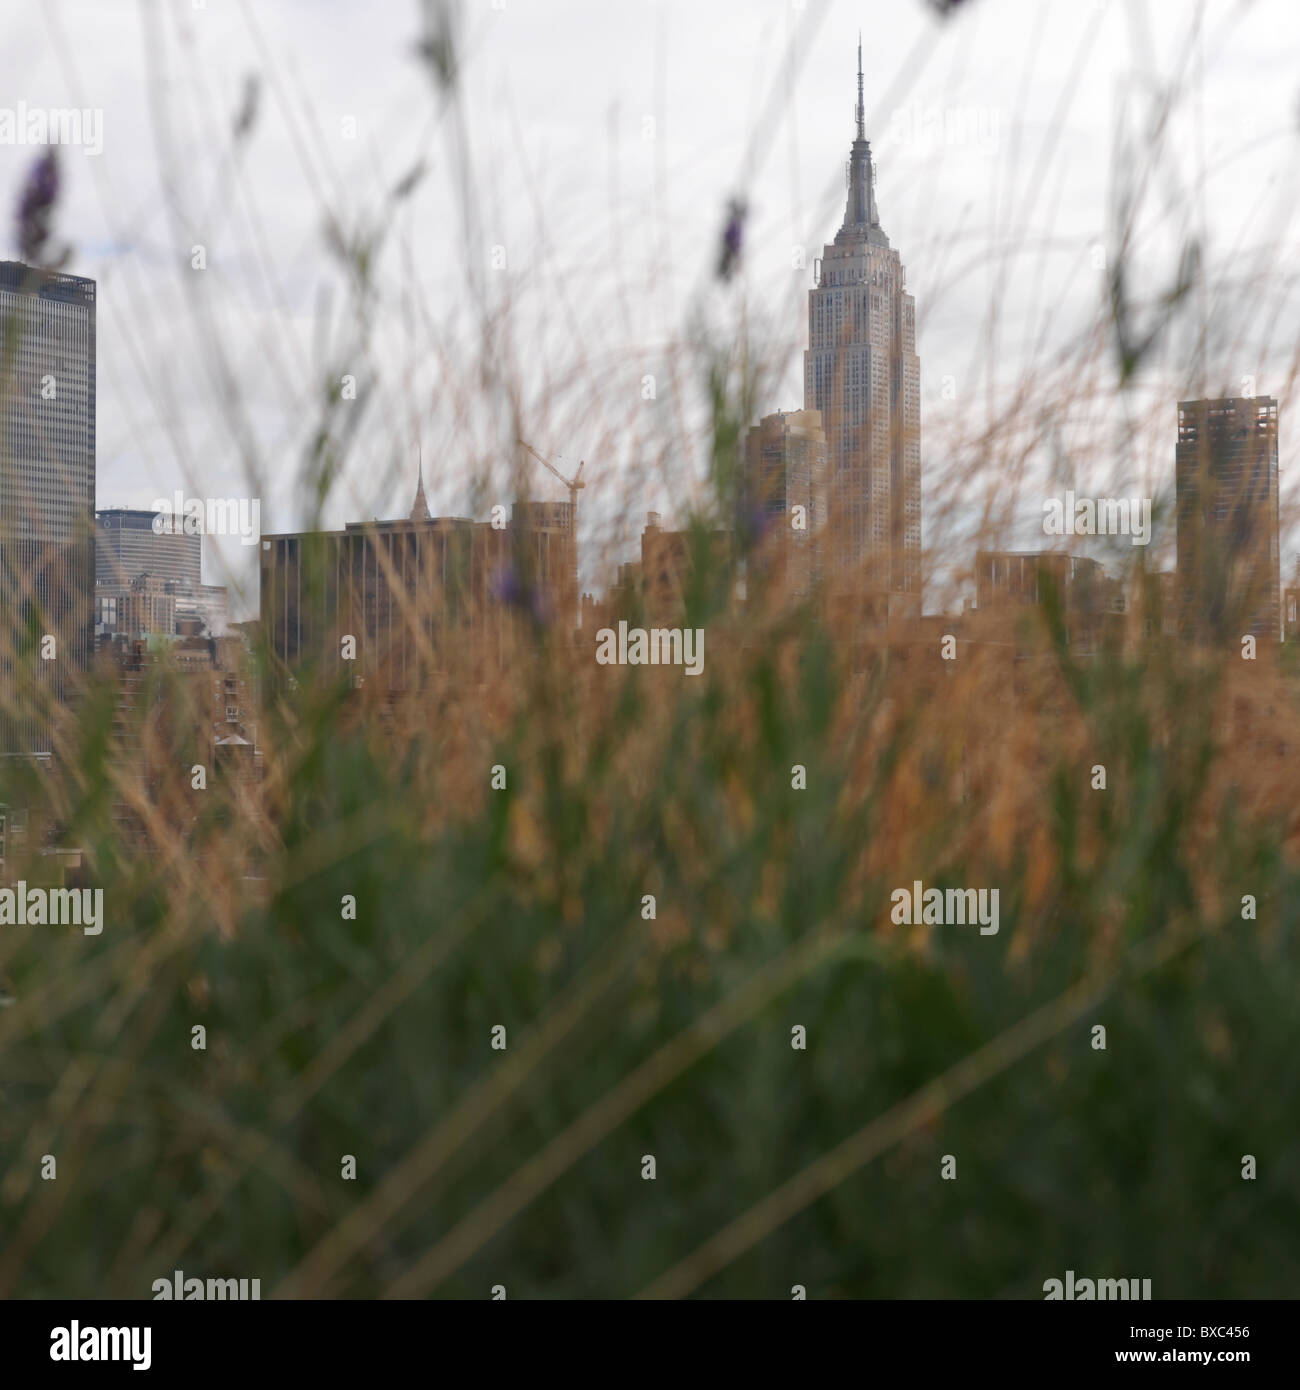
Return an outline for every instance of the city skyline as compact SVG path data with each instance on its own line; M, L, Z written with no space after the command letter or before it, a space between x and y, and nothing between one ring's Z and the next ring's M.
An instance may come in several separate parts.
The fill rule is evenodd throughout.
M753 177L741 270L747 296L769 315L787 370L767 409L798 404L804 326L788 310L803 300L816 250L839 223L844 124L852 117L853 41L864 24L865 106L891 232L923 293L919 317L927 470L951 466L952 429L1001 399L1037 345L1040 320L1055 326L1044 347L1085 326L1102 285L1088 258L1104 242L1122 95L1136 102L1151 76L1185 70L1170 7L1156 5L1144 39L1114 6L1075 15L1010 5L985 8L957 39L918 4L882 22L883 8L840 5L764 16L723 4L691 22L710 38L696 54L672 4L639 18L645 37L620 101L582 54L620 53L613 24L588 8L584 46L534 62L549 37L534 15L509 9L480 24L465 69L477 143L507 182L481 188L480 259L441 208L449 193L435 170L411 193L380 266L390 304L399 305L401 246L421 237L415 294L422 313L453 302L466 271L513 294L529 324L548 316L559 331L525 343L530 412L552 421L526 434L550 457L602 459L605 485L586 494L584 555L633 550L636 535L617 532L624 472L658 442L593 418L579 430L578 410L617 408L666 343L711 252L728 187ZM290 266L264 260L251 231L228 217L211 228L214 321L257 342L263 370L243 381L249 437L266 471L263 505L279 530L311 524L281 462L301 459L303 400L270 385L310 352L312 305L335 272L316 225L304 223L290 191L311 186L291 155L287 109L268 92L243 156L264 202L264 242L312 249ZM1297 23L1293 9L1210 7L1201 118L1189 103L1170 113L1180 158L1203 126L1211 273L1229 279L1249 274L1290 228L1271 214L1295 96L1271 60L1254 61ZM250 489L214 408L211 371L160 314L102 386L101 505L145 505L181 471L184 484L212 472L227 492ZM415 385L423 403L388 412L383 428L363 434L327 525L406 508L409 460L423 448L432 509L460 515L471 509L460 474L505 465L505 442L462 414L446 358L459 330L432 346L395 311L377 345L367 390L378 419L398 381ZM151 140L148 111L134 93L113 92L100 156L69 155L63 168L75 269L97 277L114 332L130 286L157 305L176 305L193 235L176 251L177 217L144 218L159 205L200 224L207 198L178 170L173 195L159 195L126 160ZM402 131L396 115L425 76L343 13L332 39L308 25L301 34L302 96L325 126L321 160L377 198L420 161L443 167L441 130ZM176 62L214 42L253 54L255 37L221 11L189 17ZM1201 394L1227 393L1249 371L1289 408L1288 374L1260 359L1269 339L1261 323L1246 351L1230 354L1235 382L1209 383ZM1140 413L1132 460L1172 483L1166 419ZM81 61L122 43L92 7L69 8L69 41ZM788 88L764 149L749 159L745 117ZM253 610L251 556L220 540L214 558L244 582L243 613ZM572 396L577 349L557 292L572 302L593 391ZM628 315L589 323L581 303L618 287ZM74 99L59 68L44 57L34 81L55 105ZM1153 396L1184 400L1191 394L1168 364L1151 363ZM682 500L649 475L637 508L677 513ZM978 352L993 292L1007 324L995 355ZM660 394L661 410L640 415L655 430L698 404ZM167 138L179 155L213 136L185 118ZM243 98L237 72L225 69L217 106L235 118ZM716 83L698 81L718 43L742 60L721 64ZM107 206L95 190L108 169L129 193ZM902 54L930 35L926 63L901 75ZM1237 335L1229 298L1215 298L1223 343ZM283 40L290 10L264 16L266 42ZM1013 90L1003 78L1033 55L1032 80ZM340 48L370 56L351 84ZM681 470L697 483L704 461L683 446ZM359 125L352 141L334 127L354 106ZM487 269L495 241L507 247L507 270ZM1284 487L1296 455L1284 434L1281 461ZM1294 278L1284 269L1274 291L1288 303ZM807 269L792 269L791 246L803 246ZM160 464L162 448L176 449L176 469ZM518 139L512 110L531 115ZM8 161L16 183L24 150ZM643 114L662 127L643 137ZM1296 546L1283 535L1284 566ZM394 81L365 86L381 70Z
M825 472L815 480L804 459L800 486L820 532L815 550L818 574L841 579L853 574L852 590L889 596L887 606L871 614L873 621L920 616L923 489L920 438L921 375L915 350L916 300L905 288L905 268L882 225L876 198L875 165L866 129L862 40L859 34L854 135L846 168L846 197L840 228L813 263L808 299L803 411L779 410L756 419L748 430L740 468L751 476L760 456L750 456L751 445L772 429L822 430ZM1272 488L1274 607L1271 626L1280 630L1281 616L1276 401L1271 401L1274 419ZM420 448L415 499L408 521L483 525L454 516L434 518L426 494L423 452ZM613 593L629 564L606 557L605 599ZM536 500L523 490L510 505L558 512L571 504ZM788 464L783 441L778 465L769 465L762 508L769 513L776 472ZM344 532L383 531L397 522L346 520ZM1190 568L1187 536L1176 530L1178 575ZM1175 470L1182 514L1187 486L1181 443ZM1027 547L997 553L1036 563L1041 551ZM968 571L976 602L982 580L979 558ZM573 590L580 593L581 547L575 544ZM521 441L516 442L563 482L553 464ZM1087 562L1104 573L1095 557Z

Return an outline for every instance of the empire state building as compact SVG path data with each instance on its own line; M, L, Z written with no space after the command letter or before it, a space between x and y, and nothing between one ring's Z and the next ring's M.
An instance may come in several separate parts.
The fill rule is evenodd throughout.
M815 285L809 292L809 347L805 355L804 405L821 413L826 439L829 481L828 576L834 590L861 601L861 611L880 619L921 613L921 506L919 362L915 349L915 304L904 288L904 266L881 226L876 206L871 148L864 131L861 49L859 42L856 130L847 170L847 202L842 226L815 265Z

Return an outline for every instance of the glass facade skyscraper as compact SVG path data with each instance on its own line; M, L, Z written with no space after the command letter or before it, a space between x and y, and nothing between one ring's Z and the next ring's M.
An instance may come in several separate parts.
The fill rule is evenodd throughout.
M39 271L16 262L0 262L0 625L0 749L9 752L46 752L51 746L54 713L89 666L93 651L94 521L96 474L96 284L88 278Z

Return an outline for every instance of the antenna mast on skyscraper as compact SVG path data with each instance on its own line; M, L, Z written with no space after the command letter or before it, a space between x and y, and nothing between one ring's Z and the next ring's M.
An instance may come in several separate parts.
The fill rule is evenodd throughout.
M858 96L856 114L857 136L859 140L865 139L863 87L862 50L861 30L859 34L858 59L857 88Z

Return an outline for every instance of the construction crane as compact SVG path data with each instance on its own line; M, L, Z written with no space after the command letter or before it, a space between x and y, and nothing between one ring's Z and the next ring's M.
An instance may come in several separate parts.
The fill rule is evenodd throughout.
M570 538L572 549L572 566L569 578L573 602L575 606L575 621L581 622L581 607L578 584L577 543L577 492L586 486L581 477L585 462L581 461L572 479L566 478L553 463L522 439L517 439L517 443L553 474L568 489L570 510L569 515Z
M569 490L570 510L570 525L576 541L577 530L577 491L585 487L581 475L586 461L580 461L577 471L571 480L565 477L554 464L525 441L519 438L516 442L553 474Z

